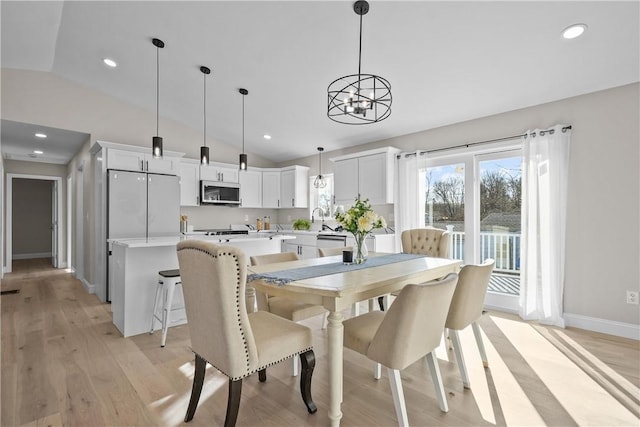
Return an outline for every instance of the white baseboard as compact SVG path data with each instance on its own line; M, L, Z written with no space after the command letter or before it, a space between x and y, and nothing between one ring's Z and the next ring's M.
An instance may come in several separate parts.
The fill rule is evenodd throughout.
M51 258L53 253L49 252L41 252L39 253L35 253L13 254L12 257L13 260L20 259L24 259L45 258Z
M573 327L607 334L631 339L640 340L640 325L631 324L603 319L568 313L564 313L563 315L566 327Z
M87 293L92 294L96 293L95 292L95 285L89 283L86 279L82 278L78 278L81 282L83 286Z

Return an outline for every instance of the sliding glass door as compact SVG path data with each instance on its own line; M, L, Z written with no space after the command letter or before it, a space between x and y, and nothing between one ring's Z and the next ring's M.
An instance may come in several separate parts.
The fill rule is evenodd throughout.
M450 230L452 237L450 257L463 260L465 264L478 264L489 258L495 259L496 264L485 303L488 307L516 313L518 306L520 275L521 183L521 150L514 148L516 141L510 146L452 155L430 156L421 179L425 179L425 225Z

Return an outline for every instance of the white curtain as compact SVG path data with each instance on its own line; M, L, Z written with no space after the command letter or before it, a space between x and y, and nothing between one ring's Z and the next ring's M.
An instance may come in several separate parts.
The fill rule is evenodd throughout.
M424 227L425 221L425 177L426 155L416 152L414 153L403 153L396 160L396 174L394 197L394 219L396 242L396 251L400 253L402 249L400 236L402 231L409 229Z
M567 188L571 130L562 125L558 125L549 130L538 130L528 131L524 138L523 151L522 204L522 238L521 257L522 261L520 303L520 316L526 320L537 320L542 323L564 327L563 308L563 291L564 285Z

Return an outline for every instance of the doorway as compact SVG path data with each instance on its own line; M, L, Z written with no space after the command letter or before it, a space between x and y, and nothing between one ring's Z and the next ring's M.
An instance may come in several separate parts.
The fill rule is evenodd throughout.
M451 258L463 260L467 264L478 264L489 258L495 259L496 263L490 282L485 304L488 308L517 313L520 286L521 174L521 152L513 143L491 149L485 148L481 151L435 156L428 158L423 177L426 191L424 225L450 230L451 235Z
M8 273L12 271L12 263L14 259L27 258L41 258L46 257L51 259L51 265L55 268L61 267L59 256L62 251L62 241L60 237L59 216L59 208L62 204L61 183L61 177L15 174L7 174L6 207L6 247L4 272ZM14 240L14 235L21 240ZM19 210L14 212L14 207Z

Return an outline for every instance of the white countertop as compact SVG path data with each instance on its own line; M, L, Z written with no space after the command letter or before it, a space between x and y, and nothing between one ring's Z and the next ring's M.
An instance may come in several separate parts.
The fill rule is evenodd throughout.
M206 241L214 243L242 243L269 240L287 240L297 238L293 235L285 234L261 233L252 233L247 235L240 235L236 234L228 235L208 236L200 234L173 236L146 238L112 239L107 240L112 244L130 248L149 247L174 246L182 240L193 239Z

